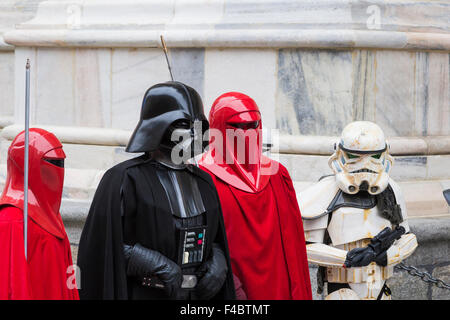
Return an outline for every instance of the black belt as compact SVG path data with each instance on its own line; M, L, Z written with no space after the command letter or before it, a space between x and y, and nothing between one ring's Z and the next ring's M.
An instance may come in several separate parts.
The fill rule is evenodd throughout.
M383 294L386 294L386 296L390 296L391 295L391 291L389 287L385 283L382 288L377 298L377 300L381 300L383 296Z
M160 288L160 289L164 288L164 284L161 280L156 277L144 277L143 279L142 277L141 285L143 286L155 288ZM195 275L183 275L183 281L181 287L181 288L188 289L192 289L196 286L198 281L198 277Z

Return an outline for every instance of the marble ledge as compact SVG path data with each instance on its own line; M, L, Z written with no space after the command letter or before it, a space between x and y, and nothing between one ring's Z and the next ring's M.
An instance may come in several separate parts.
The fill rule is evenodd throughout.
M334 144L338 141L338 137L324 136L279 135L278 144L275 139L272 151L284 154L299 154L322 155L331 155L334 151ZM393 155L433 155L450 154L450 136L425 136L423 137L388 137L387 139L390 146L390 153Z
M29 29L23 30L17 29L5 33L4 38L7 43L15 46L26 47L56 47L113 48L117 47L138 48L161 47L159 35L163 35L168 47L196 48L200 47L213 48L310 48L333 49L361 48L404 50L427 50L450 51L450 34L444 33L410 32L397 31L329 29L310 29L306 30L290 29L212 29L200 30L196 29L164 30L94 30L41 29L37 30Z
M5 52L14 51L15 47L14 46L9 44L5 42L2 35L0 35L0 52Z
M14 122L14 118L11 116L0 116L0 129L1 129L8 126L12 125Z
M131 131L118 129L107 128L56 126L38 125L39 127L54 133L59 139L63 143L109 146L126 146L132 133ZM272 137L273 146L271 150L273 153L290 154L323 155L331 155L333 152L334 144L338 141L338 137L326 136L281 135ZM450 154L450 136L425 136L423 137L389 137L390 151L392 155L437 155ZM1 135L4 139L11 140L23 129L22 125L13 124L3 128Z
M29 127L38 127L51 132L55 134L62 143L84 144L91 145L114 146L125 146L130 138L132 132L125 130L104 128L84 127L53 126L40 125L32 125ZM1 133L2 137L8 140L13 140L16 135L24 129L23 125L14 124L9 126L4 127Z
M35 17L16 26L16 30L6 33L6 42L21 46L86 47L148 47L160 45L159 37L162 33L170 47L248 47L364 48L450 50L450 36L448 28L448 14L450 6L446 0L425 1L405 0L390 1L386 0L369 1L335 0L308 1L300 0L164 0L144 1L140 0L96 0L61 0L41 2Z

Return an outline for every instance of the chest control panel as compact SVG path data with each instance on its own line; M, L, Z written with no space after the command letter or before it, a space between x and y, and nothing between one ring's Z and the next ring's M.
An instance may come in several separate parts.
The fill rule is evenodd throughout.
M180 238L181 242L180 248L182 248L179 258L180 264L182 267L200 264L203 260L204 253L206 240L206 228L200 227L195 227L181 230Z

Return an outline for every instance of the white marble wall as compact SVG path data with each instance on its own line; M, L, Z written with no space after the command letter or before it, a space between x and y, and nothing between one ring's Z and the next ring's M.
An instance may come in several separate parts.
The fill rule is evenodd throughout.
M10 118L14 117L14 76L15 78L14 69L14 51L0 51L0 119L0 128L7 124Z
M1 0L0 3L0 129L12 123L14 115L15 84L14 55L14 46L4 42L3 34L15 28L16 24L29 20L35 15L39 4L42 0Z
M159 34L164 33L170 46L183 47L236 47L343 48L436 49L449 50L450 42L447 35L450 6L447 0L422 1L408 0L386 0L266 0L262 1L248 0L104 0L57 0L42 3L35 18L21 25L21 29L7 34L7 41L24 46L113 47L146 47L159 45Z
M367 120L376 122L383 128L388 136L405 136L450 135L449 75L449 54L444 52L419 52L376 50L353 50L349 51L288 49L279 51L277 106L277 124L283 133L311 135L337 135L347 123L354 120Z
M57 1L25 0L21 1L5 0L0 6L0 31L8 45L15 45L14 88L15 121L20 123L23 116L23 68L26 58L32 59L32 122L40 124L110 128L131 130L137 121L143 93L150 85L170 79L162 50L148 47L160 46L159 35L164 34L168 43L175 78L196 88L203 97L206 113L216 97L225 91L238 90L253 96L262 111L266 128L279 128L283 134L308 135L337 135L345 124L353 120L367 119L379 123L389 136L449 135L449 65L450 35L448 23L450 4L444 0L421 2L409 0L388 1L382 0L324 0L320 1L304 0L261 1L245 0L151 1L133 0L61 0ZM10 80L1 93L11 95ZM0 81L11 77L2 72ZM0 68L8 64L0 59Z
M204 100L207 112L209 113L210 108L215 99L222 94L231 91L236 91L244 93L253 98L263 113L263 126L270 128L275 128L275 115L277 76L277 51L272 49L207 49L205 53L205 89Z
M348 122L355 120L369 120L378 123L385 131L388 136L450 135L449 72L449 54L444 52L369 50L242 49L238 48L221 49L206 48L177 48L169 52L175 79L182 81L195 88L203 98L206 114L212 103L221 94L228 91L240 91L253 97L262 110L264 127L280 129L281 134L332 136L337 135ZM128 48L27 48L17 47L15 55L15 75L11 63L12 57L8 55L9 63L3 64L8 72L2 76L3 90L11 92L15 88L15 113L17 123L23 117L24 93L24 62L30 57L32 65L32 122L36 124L111 128L132 130L138 120L143 95L146 89L156 83L171 80L163 53L160 49ZM12 102L10 97L5 103L9 107Z
M146 89L159 82L169 81L170 77L164 55L160 49L70 49L48 48L24 48L18 47L15 52L16 66L18 70L27 58L31 58L31 84L32 120L35 124L114 128L119 129L133 129L138 120L142 99ZM182 81L192 86L203 95L204 67L203 50L191 49L182 50L176 49L171 53L174 76L176 80ZM20 94L24 89L24 74L18 73L15 85L17 97L16 106L16 121L20 121L23 116L24 97Z
M24 48L16 48L15 61L17 69L23 69L22 63L29 57L32 65L31 74L32 123L44 125L89 126L132 130L138 120L143 95L146 89L157 83L171 80L164 55L160 49L121 49ZM241 91L253 96L267 117L266 126L275 128L275 105L277 54L275 50L258 50L257 54L252 50L241 49L229 50L178 48L170 51L170 58L175 80L181 81L195 88L204 99L205 112L208 114L212 103L219 95L228 91ZM24 93L24 73L17 72L15 85L17 101L15 105L16 122L20 122L23 117Z

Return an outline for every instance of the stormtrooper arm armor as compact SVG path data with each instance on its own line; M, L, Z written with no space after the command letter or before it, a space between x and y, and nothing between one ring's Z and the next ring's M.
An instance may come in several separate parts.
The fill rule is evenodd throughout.
M304 222L305 238L308 243L306 247L308 259L309 263L315 264L326 267L342 267L346 259L347 251L324 244L323 241L328 221L328 216L325 215L316 219L310 219L302 221Z
M320 266L327 267L342 267L346 259L347 251L345 250L339 249L326 245L322 243L315 243L306 245L308 260L309 262Z
M346 261L347 251L329 246L322 243L314 243L306 246L308 258L309 262L320 266L329 267L342 267ZM418 246L417 240L415 235L411 233L402 236L387 250L387 266L393 266L399 263L411 255Z
M396 241L387 251L387 266L393 266L399 263L408 257L414 252L418 245L417 240L415 235L411 233L401 235L401 238Z

